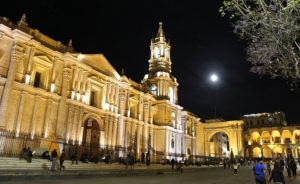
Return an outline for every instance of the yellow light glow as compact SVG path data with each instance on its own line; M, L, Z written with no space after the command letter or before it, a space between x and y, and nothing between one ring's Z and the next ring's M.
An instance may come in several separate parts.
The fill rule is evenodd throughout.
M109 104L108 103L104 103L103 105L103 109L106 110L110 109L109 108Z
M81 100L80 99L80 93L77 93L76 96L77 101Z
M30 75L26 74L25 77L25 83L28 84L29 84L31 77Z
M55 85L56 84L52 83L50 89L51 92L54 92L55 90Z
M74 99L75 95L75 92L73 90L71 93L71 99Z

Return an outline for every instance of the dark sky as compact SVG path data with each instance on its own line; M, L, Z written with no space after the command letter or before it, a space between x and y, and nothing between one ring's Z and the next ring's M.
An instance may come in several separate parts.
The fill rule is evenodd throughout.
M1 16L7 17L15 22L19 20L23 12L27 14L27 21L31 27L38 29L43 33L66 44L71 37L76 51L84 53L103 53L119 72L124 68L126 75L136 81L140 82L148 70L148 61L150 53L150 38L156 35L159 21L163 21L166 36L171 42L172 71L179 83L179 103L186 109L196 114L203 119L213 118L215 105L217 110L217 115L227 120L239 119L241 115L250 113L284 111L287 116L288 123L300 123L299 108L300 95L299 90L291 91L285 81L278 79L274 80L267 77L262 78L249 72L250 64L246 62L245 49L245 44L232 33L232 28L228 20L220 17L218 11L222 0L196 1L187 0L135 1L100 0L90 1L64 1L46 0L40 1L21 0L17 1L8 1L0 7ZM217 85L213 85L208 82L208 77L211 72L217 72L220 76L221 80Z

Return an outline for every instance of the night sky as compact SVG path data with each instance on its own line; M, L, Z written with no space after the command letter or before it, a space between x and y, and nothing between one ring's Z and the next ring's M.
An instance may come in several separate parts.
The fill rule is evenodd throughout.
M62 3L62 1L48 0L38 1L21 0L17 1L8 1L0 6L0 16L6 16L16 23L23 13L27 13L27 22L29 26L38 29L43 33L66 44L72 38L75 51L83 53L103 53L119 73L124 67L126 75L139 83L148 71L148 61L150 54L150 39L156 35L158 28L158 22L162 20L166 38L171 41L172 74L176 77L179 84L179 104L188 110L196 114L203 119L214 118L214 106L217 110L217 116L226 120L239 119L241 115L252 113L282 111L286 113L288 124L300 124L299 107L300 94L298 90L291 91L289 86L285 81L278 79L262 78L249 72L250 64L246 61L245 48L245 43L232 33L232 27L228 20L220 17L218 10L221 4L221 0L200 1L192 0L178 1L172 0L150 1L119 1L113 0L99 1L63 1L69 3ZM208 82L209 74L213 72L219 73L220 82L214 85Z

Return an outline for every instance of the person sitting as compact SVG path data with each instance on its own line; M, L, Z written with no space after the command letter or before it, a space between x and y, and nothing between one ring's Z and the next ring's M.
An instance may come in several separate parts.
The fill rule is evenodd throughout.
M30 146L27 150L27 162L30 163L32 162L32 158L33 156Z
M41 156L42 159L48 159L50 162L50 156L49 151L47 151L43 152L43 154Z

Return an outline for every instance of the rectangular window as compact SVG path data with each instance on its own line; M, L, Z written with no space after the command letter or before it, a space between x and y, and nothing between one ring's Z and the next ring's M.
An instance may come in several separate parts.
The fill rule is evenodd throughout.
M37 72L36 71L34 82L34 87L40 87L41 73Z
M97 93L95 91L91 91L90 98L90 105L94 107L98 106L97 105L96 101L97 99L97 95L96 97Z

